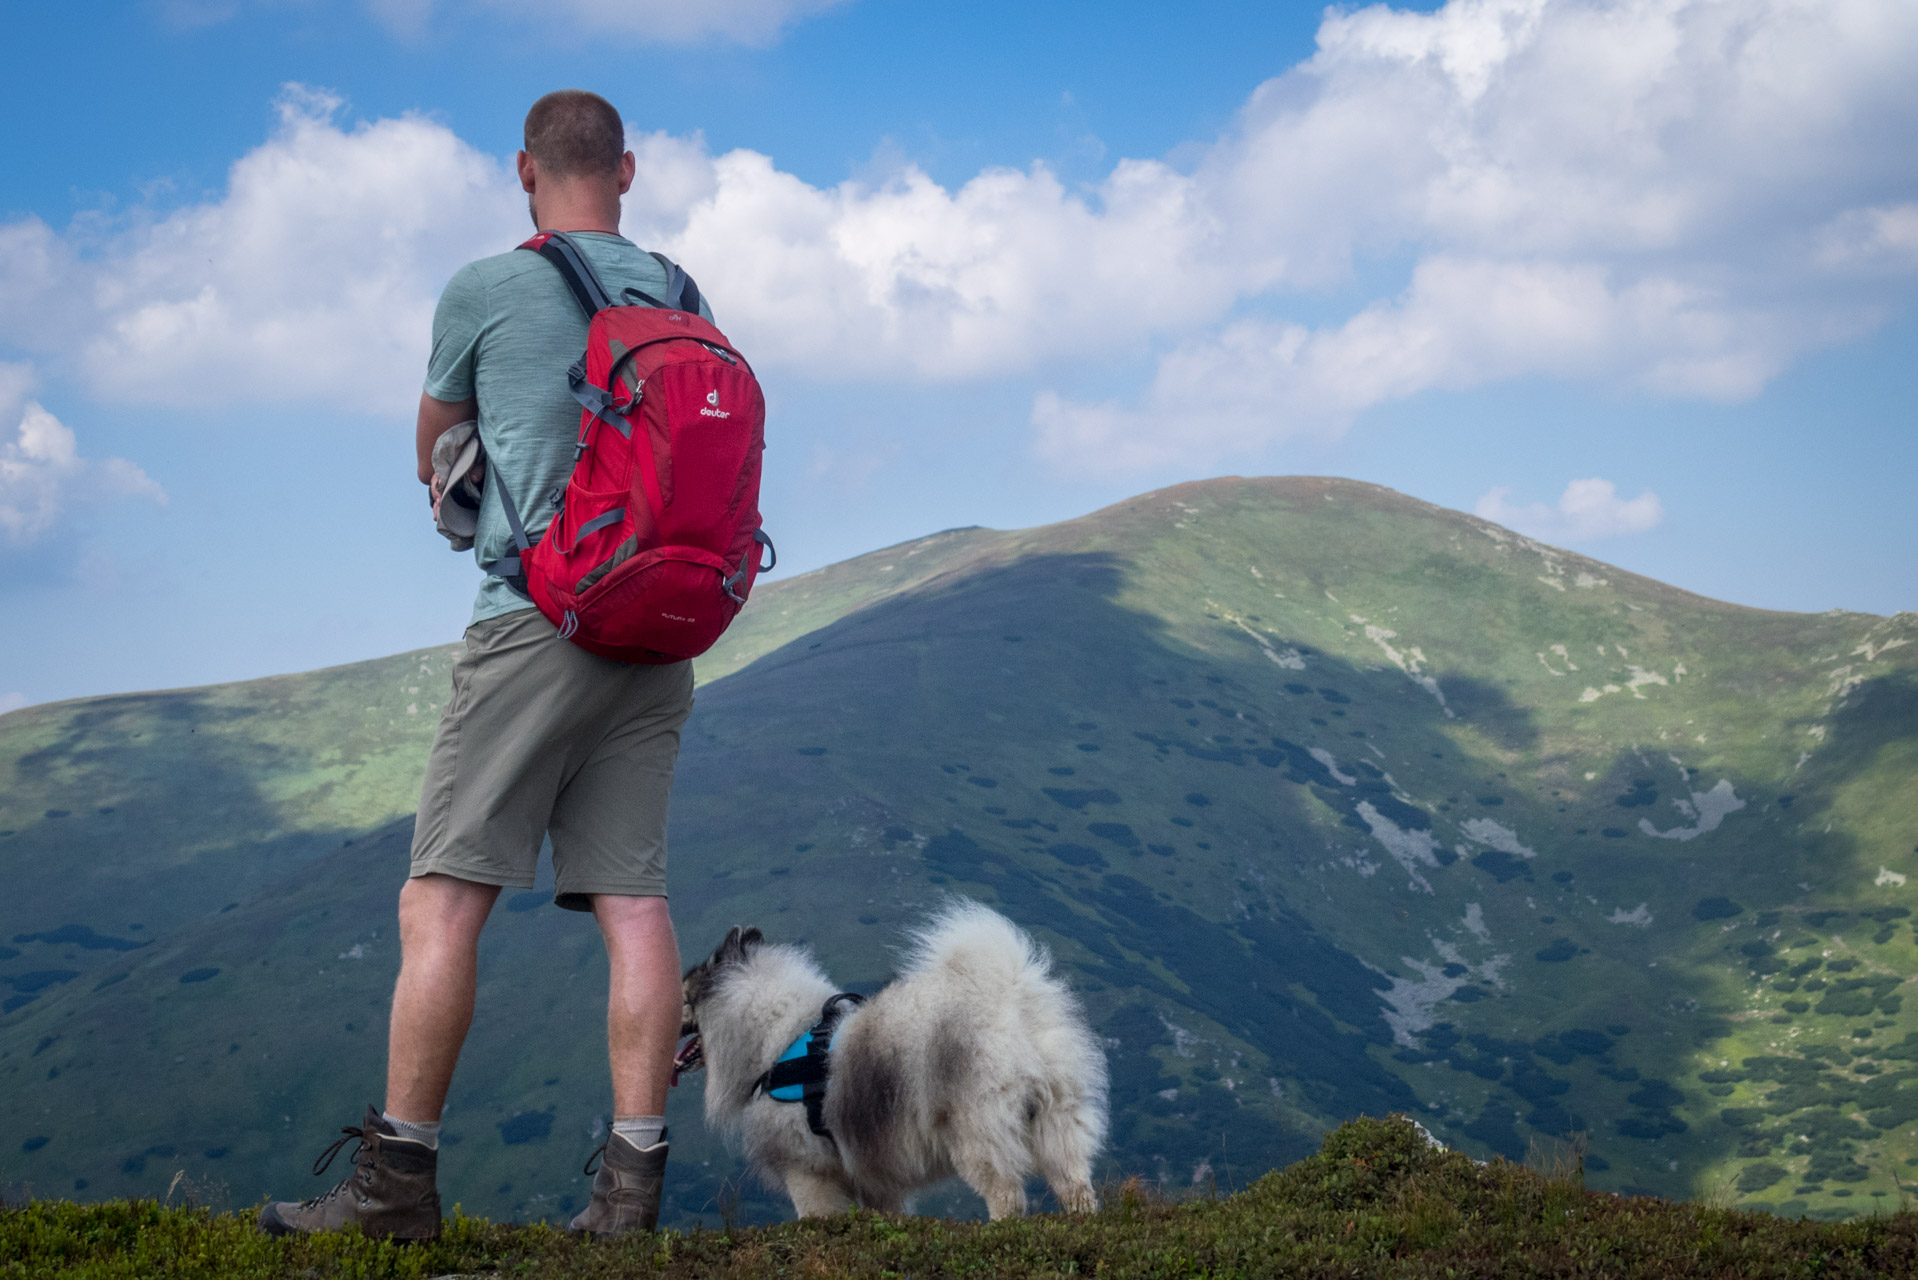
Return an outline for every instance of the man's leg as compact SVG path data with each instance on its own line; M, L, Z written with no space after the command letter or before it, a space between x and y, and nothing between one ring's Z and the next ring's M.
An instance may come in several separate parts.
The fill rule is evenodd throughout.
M270 1202L260 1211L259 1227L274 1235L336 1230L353 1224L368 1235L417 1240L438 1237L441 1218L437 1186L437 1125L458 1056L474 1012L478 936L500 889L438 873L410 878L401 891L399 905L402 968L395 989L389 1039L387 1115L368 1107L360 1126L352 1175L323 1195L304 1202Z
M438 1123L461 1047L472 1022L475 1001L478 938L500 890L498 886L459 879L449 875L431 874L408 879L400 894L399 913L402 965L394 991L389 1036L386 1112L391 1119L420 1123Z
M608 1038L616 1116L655 1116L663 1114L681 1018L680 962L666 898L595 894L592 907L607 946L610 970Z
M615 1127L602 1151L590 1205L572 1221L572 1229L596 1235L616 1235L653 1229L657 1221L668 1149L663 1116L682 1007L678 951L665 897L591 894L592 907L606 943L610 967L608 1037L615 1106Z

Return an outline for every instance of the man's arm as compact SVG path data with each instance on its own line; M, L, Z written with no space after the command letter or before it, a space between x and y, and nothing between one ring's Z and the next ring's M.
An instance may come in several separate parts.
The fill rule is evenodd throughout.
M434 479L432 452L435 443L444 432L454 426L477 417L477 403L474 397L454 402L442 401L423 393L420 401L416 430L417 475L421 483L431 487Z

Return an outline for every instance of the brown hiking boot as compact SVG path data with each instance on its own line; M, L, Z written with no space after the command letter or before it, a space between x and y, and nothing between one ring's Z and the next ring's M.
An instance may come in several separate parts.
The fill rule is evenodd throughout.
M594 1173L593 1158L604 1157L594 1177L591 1202L570 1224L572 1230L596 1236L613 1236L635 1231L650 1232L656 1228L663 1188L663 1179L669 1148L665 1130L656 1143L642 1150L614 1133L588 1160L583 1172Z
M320 1176L350 1139L360 1142L352 1155L355 1173L324 1194L302 1202L269 1202L260 1213L257 1226L270 1235L336 1230L355 1222L366 1236L412 1241L435 1240L440 1234L441 1215L436 1183L437 1152L421 1143L402 1139L371 1105L359 1127L342 1128L343 1136L317 1158L312 1173Z

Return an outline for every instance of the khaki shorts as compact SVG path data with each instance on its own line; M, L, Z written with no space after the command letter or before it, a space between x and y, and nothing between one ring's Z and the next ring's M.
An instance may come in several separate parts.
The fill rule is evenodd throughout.
M682 727L692 707L692 663L629 665L593 655L557 637L556 628L537 611L528 608L471 625L452 672L452 688L429 759L412 847L411 875L443 874L479 883L532 888L544 834L552 837L556 905L586 912L593 894L665 896L667 809Z

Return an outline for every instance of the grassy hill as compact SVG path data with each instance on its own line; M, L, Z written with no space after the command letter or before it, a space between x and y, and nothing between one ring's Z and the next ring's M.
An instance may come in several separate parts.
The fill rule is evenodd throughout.
M1918 1163L1918 1012L1901 1006L1918 958L1910 911L1918 843L1918 616L1784 615L1709 601L1370 485L1293 477L1182 485L1040 530L955 530L765 587L702 672L673 806L674 911L689 955L740 921L813 945L842 984L882 982L901 928L948 892L992 901L1051 945L1108 1041L1116 1113L1107 1173L1234 1186L1303 1156L1349 1116L1405 1109L1467 1152L1519 1156L1534 1136L1589 1133L1591 1184L1841 1217L1893 1204L1906 1162ZM78 1200L158 1193L178 1171L241 1202L301 1192L303 1163L380 1088L393 911L420 773L450 660L443 648L273 681L33 707L0 719L0 984L0 1181ZM448 1111L444 1189L472 1212L522 1219L568 1212L603 1107L603 961L590 924L535 893L507 895L483 946L481 1009ZM700 1128L696 1083L674 1098L676 1220L779 1213Z

